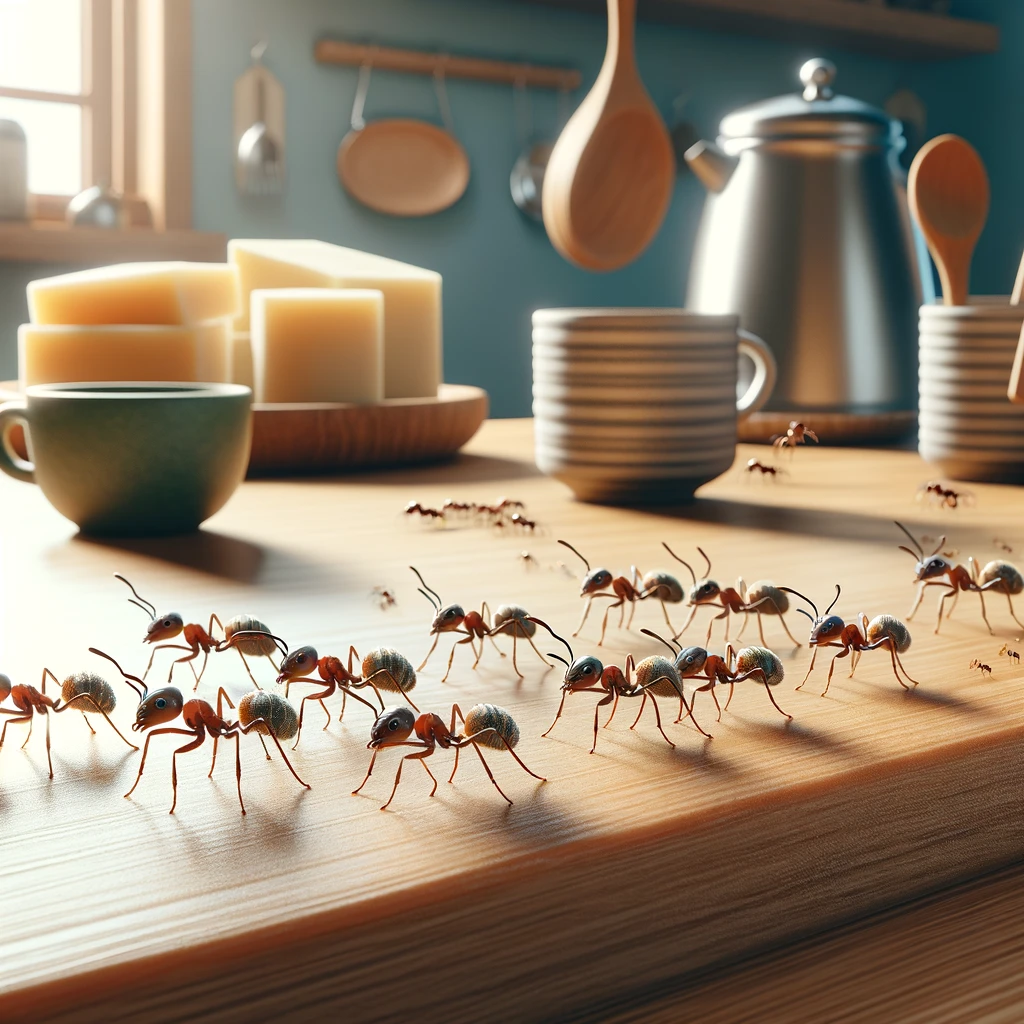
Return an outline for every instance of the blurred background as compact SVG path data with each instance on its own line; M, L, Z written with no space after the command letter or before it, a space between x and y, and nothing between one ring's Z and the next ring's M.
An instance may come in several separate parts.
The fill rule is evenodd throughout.
M127 214L136 226L152 225L178 234L144 248L146 258L223 258L222 240L187 234L205 232L238 237L316 237L435 269L444 275L445 379L487 388L497 417L530 414L530 313L550 305L682 305L691 247L706 192L690 172L680 170L671 208L656 240L637 262L614 274L589 274L558 257L540 224L523 216L510 199L509 174L527 136L552 137L592 83L603 57L606 33L603 3L565 0L0 0L0 118L18 121L26 135L32 233L0 223L0 379L17 375L16 327L26 319L25 283L62 270L139 256L129 247L92 253L43 228L63 221L70 196L97 184L137 197ZM974 143L988 167L995 210L974 257L972 285L978 293L1008 293L1024 238L1024 205L1014 201L1024 164L1024 142L1010 131L1024 82L1017 46L1024 37L1024 5L1016 0L962 0L892 4L931 17L919 39L874 20L884 5L853 0L821 0L822 16L792 13L792 4L641 0L637 40L638 66L651 96L681 142L715 137L720 117L738 106L797 89L797 68L810 57L825 56L838 65L837 90L905 117L911 148L941 132L956 132ZM358 204L339 186L334 155L349 124L359 69L315 64L312 47L322 36L579 68L583 85L568 98L542 89L518 98L509 86L453 79L446 84L456 135L470 156L471 178L465 197L444 212L420 219L387 217ZM244 196L235 185L234 85L260 42L267 43L263 62L281 84L285 98L287 183L280 195ZM439 121L437 99L429 78L377 70L368 92L365 117L405 115ZM995 26L949 31L949 15Z

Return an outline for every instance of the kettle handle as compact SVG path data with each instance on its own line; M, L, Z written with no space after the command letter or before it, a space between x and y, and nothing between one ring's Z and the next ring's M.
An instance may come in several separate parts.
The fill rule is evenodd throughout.
M748 331L738 329L738 350L748 356L755 365L755 374L745 394L737 400L737 412L740 421L760 410L770 397L777 378L777 363L771 350L762 339Z

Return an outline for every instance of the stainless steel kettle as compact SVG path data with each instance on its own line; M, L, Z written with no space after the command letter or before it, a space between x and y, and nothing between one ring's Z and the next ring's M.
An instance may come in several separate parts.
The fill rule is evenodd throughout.
M917 311L921 302L922 284L897 157L905 144L899 125L873 106L832 93L835 65L820 59L806 62L799 71L804 91L738 109L722 119L718 143L698 142L685 153L686 162L709 190L691 263L686 306L706 313L738 313L744 328L764 338L778 361L778 380L767 410L822 411L869 414L917 408Z

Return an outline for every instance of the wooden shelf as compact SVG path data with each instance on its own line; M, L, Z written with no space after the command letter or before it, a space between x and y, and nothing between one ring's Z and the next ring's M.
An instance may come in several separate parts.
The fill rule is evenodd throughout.
M158 260L182 260L216 262L226 260L226 236L216 233L181 230L156 231L142 228L109 229L89 228L71 228L59 223L22 223L0 222L0 261L93 265L120 262Z
M802 43L835 46L901 58L934 59L997 52L1001 40L998 26L988 23L909 10L877 6L862 0L639 0L639 19L690 25L694 27L780 39ZM530 3L604 13L604 0L523 0Z

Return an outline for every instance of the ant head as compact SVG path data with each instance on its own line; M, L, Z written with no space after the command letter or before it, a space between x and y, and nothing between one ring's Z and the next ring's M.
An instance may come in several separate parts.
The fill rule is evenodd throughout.
M938 578L952 571L952 564L945 558L939 555L933 555L919 561L915 565L916 580L920 581Z
M402 743L413 731L416 719L415 713L409 707L400 706L386 709L378 716L371 729L371 738L367 749L375 749L380 747Z
M317 668L318 662L318 654L315 648L311 646L303 646L288 653L281 663L280 673L275 681L282 683L303 676Z
M585 656L574 660L567 670L563 682L562 689L569 692L579 689L599 684L604 668L600 660L592 656Z
M465 619L465 612L462 606L455 604L440 609L432 621L430 635L457 629L462 625Z
M688 605L697 605L715 601L721 592L719 585L715 581L708 579L701 579L696 581L689 593L688 600Z
M181 633L184 627L183 618L179 613L170 613L153 619L147 628L144 642L153 643L173 638Z
M165 687L148 694L140 703L137 710L135 722L132 727L134 731L142 731L151 727L173 721L181 713L184 703L183 695L176 687Z
M598 568L587 572L581 583L580 596L586 596L605 589L611 584L613 577L610 571L604 568Z
M10 695L12 688L12 684L10 678L4 674L0 673L0 703Z
M839 638L845 627L845 621L837 615L826 615L813 621L809 641L810 646L816 646L828 643Z
M674 664L681 677L685 678L699 674L702 670L708 657L708 651L701 647L692 646L680 650L674 660Z

